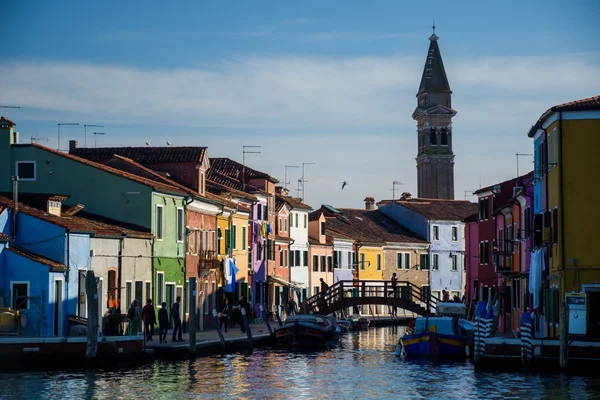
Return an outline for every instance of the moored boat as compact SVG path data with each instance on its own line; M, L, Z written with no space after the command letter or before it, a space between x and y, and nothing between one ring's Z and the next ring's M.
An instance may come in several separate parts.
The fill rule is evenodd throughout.
M367 330L370 324L370 321L367 319L362 317L357 320L358 321L353 321L353 326L354 330L358 331L363 330Z
M401 354L410 357L420 357L463 358L473 353L473 340L475 325L460 316L464 316L464 305L455 303L439 303L436 308L440 315L429 317L419 317L408 323L407 332L400 340Z
M303 347L320 347L329 345L339 336L340 330L334 318L326 316L313 314L300 314L289 316L284 322L283 326L276 328L273 333L276 345L282 347L290 347L294 348Z

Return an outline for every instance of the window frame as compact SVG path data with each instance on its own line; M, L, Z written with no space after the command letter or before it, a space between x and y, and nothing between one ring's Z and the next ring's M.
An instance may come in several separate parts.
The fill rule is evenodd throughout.
M11 298L11 308L13 308L17 310L29 310L30 308L30 294L31 286L30 281L10 281ZM20 308L16 307L16 302L17 298L15 296L14 285L25 285L27 286L26 299L26 308ZM20 299L24 296L19 296Z
M177 237L177 243L183 243L185 238L185 216L184 209L181 207L177 207L176 212ZM181 222L180 219L180 215L181 217Z
M156 204L155 213L155 222L156 240L159 241L163 241L164 239L164 214L165 208L163 204ZM158 211L160 208L160 231L159 228L159 224Z
M439 254L433 254L431 266L431 269L434 271L438 271L439 269Z
M433 225L432 228L432 239L437 241L441 240L439 238L439 225Z
M452 226L452 241L458 241L458 227L456 226Z
M15 175L19 176L19 181L36 181L37 177L37 164L35 160L21 160L15 162ZM19 174L19 165L21 164L33 164L33 178L22 178Z
M457 272L458 270L458 255L456 254L452 254L451 257L452 262L451 267L451 271L453 272Z

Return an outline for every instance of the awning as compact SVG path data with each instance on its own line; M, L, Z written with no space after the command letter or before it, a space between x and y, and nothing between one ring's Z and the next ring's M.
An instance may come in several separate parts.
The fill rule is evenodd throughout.
M272 283L276 283L283 286L287 286L292 288L296 290L300 290L303 288L302 287L298 285L281 278L274 276L268 276L267 282Z

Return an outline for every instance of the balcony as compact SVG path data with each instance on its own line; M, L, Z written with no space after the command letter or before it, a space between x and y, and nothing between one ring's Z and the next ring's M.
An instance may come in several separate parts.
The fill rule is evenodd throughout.
M198 253L199 258L198 265L199 270L206 269L216 269L219 264L218 255L217 251L213 250L203 250Z

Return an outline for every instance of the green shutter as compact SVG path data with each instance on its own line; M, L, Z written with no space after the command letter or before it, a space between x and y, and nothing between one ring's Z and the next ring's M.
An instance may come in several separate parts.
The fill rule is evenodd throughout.
M232 226L233 230L232 241L232 247L233 249L237 249L237 226L233 225L235 226Z
M246 228L244 225L242 228L242 244L241 249L244 250L245 250L247 246L246 237Z

